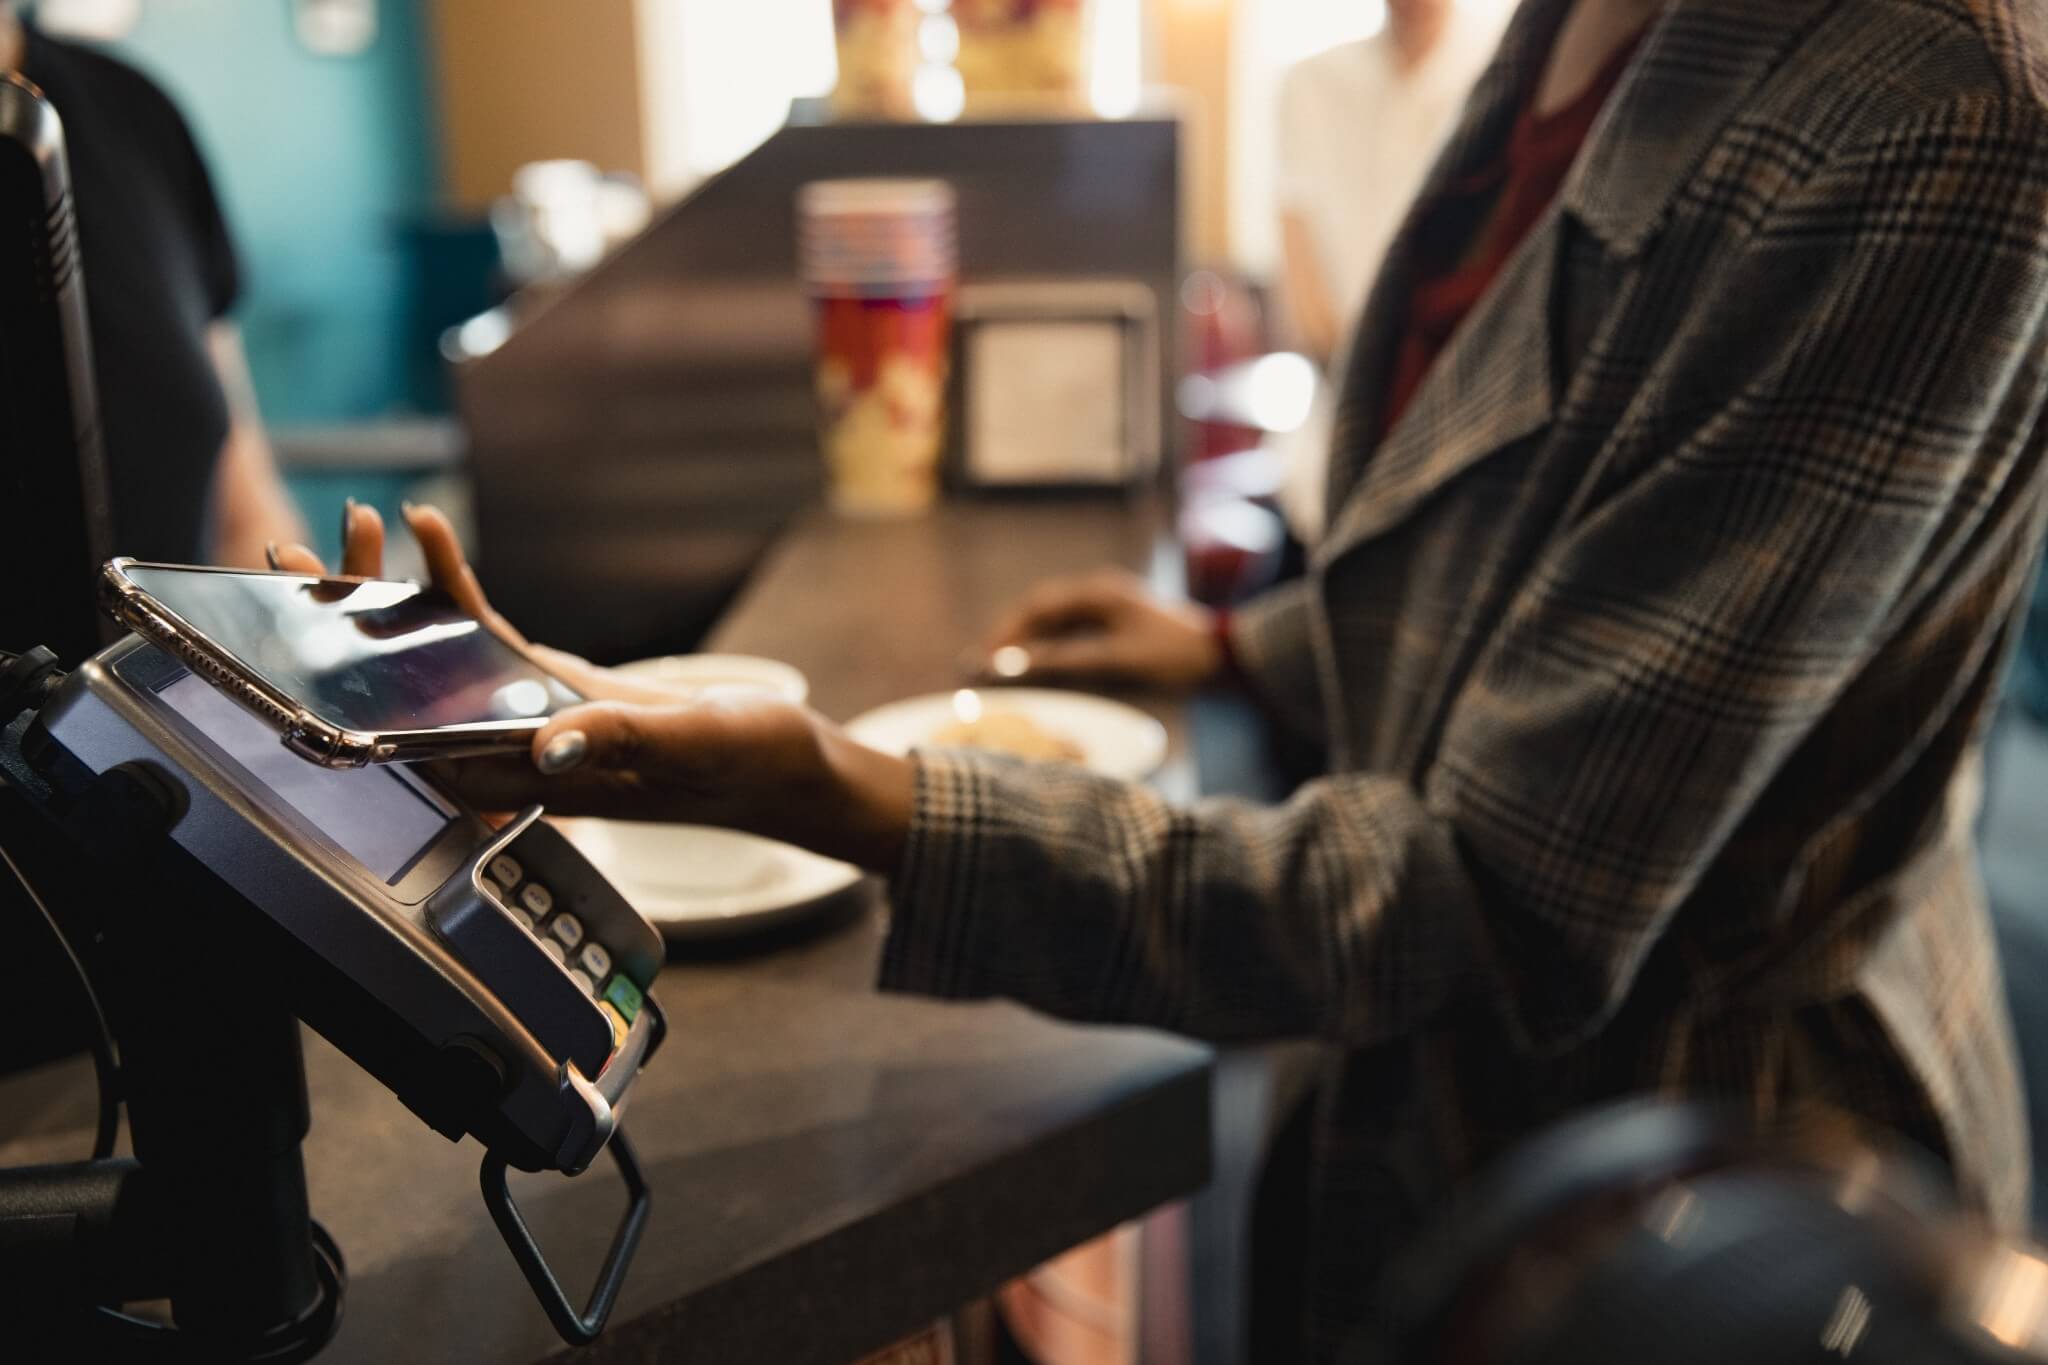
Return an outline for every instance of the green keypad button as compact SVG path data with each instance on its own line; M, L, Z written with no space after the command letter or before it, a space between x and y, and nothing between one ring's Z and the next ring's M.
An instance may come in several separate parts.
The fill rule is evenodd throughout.
M620 973L612 976L605 988L603 999L612 1004L629 1023L636 1017L643 1003L643 993L633 982Z

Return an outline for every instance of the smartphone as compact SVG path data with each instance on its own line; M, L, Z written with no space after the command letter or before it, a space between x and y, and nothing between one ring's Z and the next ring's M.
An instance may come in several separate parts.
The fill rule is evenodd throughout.
M523 750L552 713L584 699L462 609L446 593L417 583L141 563L123 558L107 563L100 580L101 605L115 620L160 647L275 728L291 750L325 767L346 768Z

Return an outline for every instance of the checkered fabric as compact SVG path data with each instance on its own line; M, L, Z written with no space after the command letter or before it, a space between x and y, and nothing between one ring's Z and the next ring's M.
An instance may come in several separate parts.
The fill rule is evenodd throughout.
M2020 0L1680 0L1656 19L1554 205L1459 331L1388 438L1371 441L1427 212L1413 214L1362 317L1332 462L1332 527L1307 576L1236 618L1234 645L1262 693L1329 743L1332 771L1274 809L1217 800L1179 808L1136 786L950 752L921 755L915 828L894 891L884 984L951 997L1008 996L1074 1019L1140 1021L1218 1040L1316 1034L1339 1045L1319 1152L1311 1337L1325 1355L1365 1313L1373 1269L1447 1186L1513 1138L1586 1102L1640 1090L1718 1096L1767 1116L1821 1098L1898 1127L1941 1151L1966 1199L2004 1221L2024 1216L2029 1164L2010 1025L1974 863L1966 776L2039 552L2045 511L2041 410L2048 390L2048 11ZM1569 0L1526 0L1424 193L1425 205L1497 150L1538 75Z

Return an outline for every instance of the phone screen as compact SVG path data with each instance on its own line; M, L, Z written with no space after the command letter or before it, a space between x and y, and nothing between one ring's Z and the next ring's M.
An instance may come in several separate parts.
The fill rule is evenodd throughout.
M130 565L126 574L134 584L300 705L333 725L363 732L468 728L543 717L582 699L467 614L445 592L411 583L328 579L279 574L253 574Z

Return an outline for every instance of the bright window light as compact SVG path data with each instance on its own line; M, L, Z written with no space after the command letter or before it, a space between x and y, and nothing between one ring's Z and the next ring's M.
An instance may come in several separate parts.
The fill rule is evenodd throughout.
M1090 14L1093 42L1092 64L1089 72L1090 102L1095 112L1103 118L1129 117L1139 108L1143 75L1143 0L1093 0Z
M642 47L642 84L650 141L648 160L655 196L668 199L743 156L784 124L792 99L828 94L836 78L830 0L638 0Z

